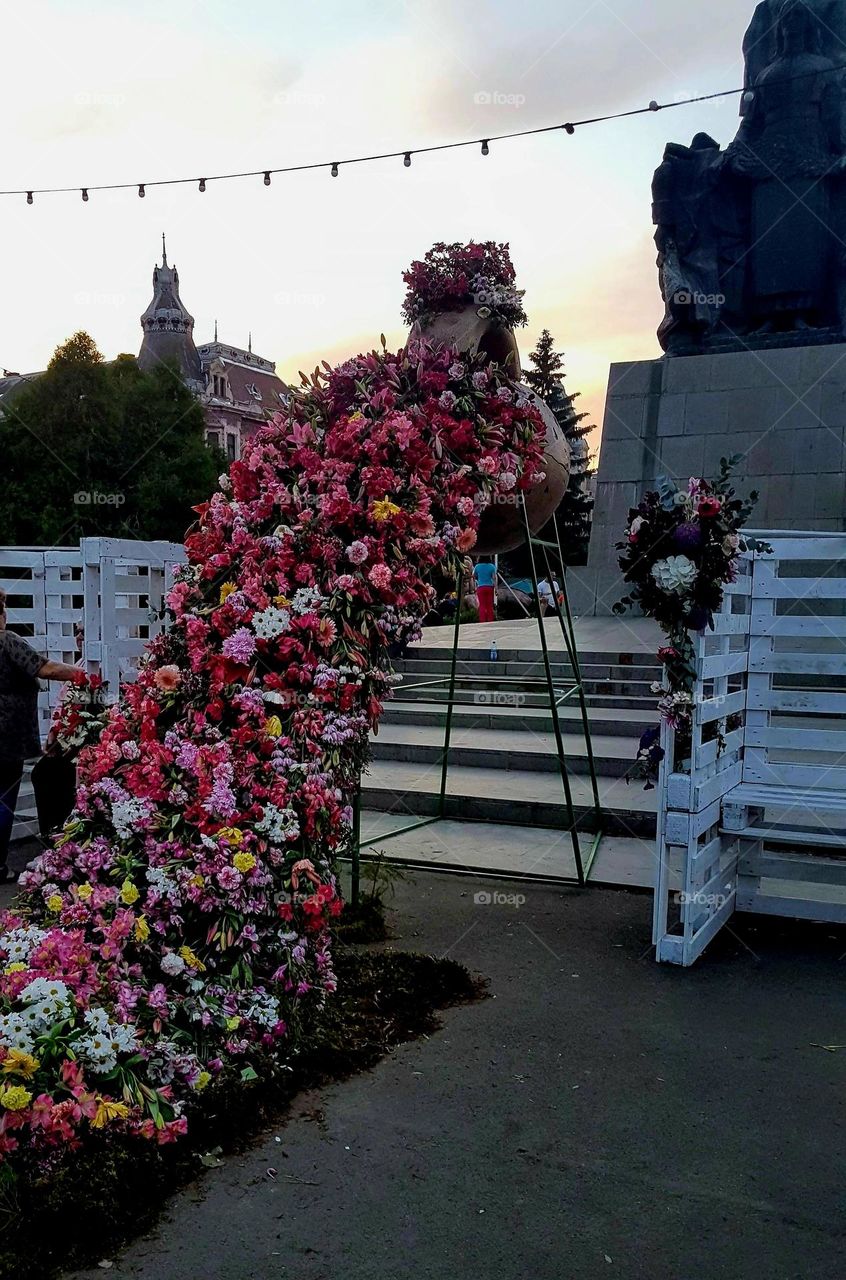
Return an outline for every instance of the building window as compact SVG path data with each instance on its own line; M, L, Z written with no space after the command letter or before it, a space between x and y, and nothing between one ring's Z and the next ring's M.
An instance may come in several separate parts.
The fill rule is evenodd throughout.
M246 391L251 398L257 401L261 401L262 395L255 383L246 385Z
M227 457L229 461L235 461L237 457L237 436L232 433L227 433L226 442L226 447Z
M211 430L207 432L207 444L211 447L221 448L221 435L219 431Z
M213 377L213 393L215 397L223 399L227 397L227 388L225 375L214 374Z

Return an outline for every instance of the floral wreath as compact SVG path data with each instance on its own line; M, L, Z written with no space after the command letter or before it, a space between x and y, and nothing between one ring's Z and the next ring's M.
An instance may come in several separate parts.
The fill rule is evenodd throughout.
M510 326L524 326L528 321L522 302L525 291L516 288L516 275L507 243L471 241L467 244L437 242L421 260L414 261L402 277L408 287L402 313L409 326L443 313L473 306L483 318L493 317Z

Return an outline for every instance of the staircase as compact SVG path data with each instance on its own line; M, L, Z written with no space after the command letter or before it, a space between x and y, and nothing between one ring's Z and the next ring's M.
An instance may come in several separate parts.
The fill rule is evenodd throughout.
M452 725L445 818L542 829L559 836L568 823L542 658L530 624L524 640L536 648L500 648L495 662L478 646L460 649ZM442 759L451 649L427 644L411 650L396 666L403 679L397 690L398 701L387 704L377 735L372 738L372 765L363 780L362 802L364 835L381 834L439 811ZM620 652L595 649L579 654L605 831L620 841L652 842L656 824L654 792L644 792L641 783L626 784L624 776L634 759L640 734L656 720L656 697L649 687L662 673L650 652ZM558 711L579 830L590 834L597 826L580 706L574 694ZM564 652L551 654L553 676L560 693L572 685L573 671ZM427 829L410 833L384 846L391 854L420 842ZM476 831L475 840L484 844L488 836Z

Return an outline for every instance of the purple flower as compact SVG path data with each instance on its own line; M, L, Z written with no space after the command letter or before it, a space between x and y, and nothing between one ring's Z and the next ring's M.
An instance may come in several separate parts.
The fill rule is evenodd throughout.
M366 545L363 541L357 540L350 544L346 551L347 558L355 565L360 565L366 561L369 553Z
M703 540L703 534L700 524L692 522L687 522L678 526L675 532L674 539L675 546L681 550L696 550L701 547Z
M444 390L439 397L439 403L442 408L448 411L453 409L457 402L457 398L454 393L448 390Z
M456 361L449 367L449 377L454 380L459 380L463 379L466 373L466 367L462 361Z
M223 652L226 657L243 665L248 665L256 650L255 637L249 629L241 627L224 641Z

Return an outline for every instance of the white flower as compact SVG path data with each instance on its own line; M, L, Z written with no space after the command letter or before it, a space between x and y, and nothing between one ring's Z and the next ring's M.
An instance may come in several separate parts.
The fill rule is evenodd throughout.
M298 614L304 614L316 609L322 599L320 592L313 588L304 587L297 590L292 601L292 610Z
M13 1012L0 1016L0 1043L8 1049L13 1048L32 1053L34 1045L34 1039L26 1022L21 1014Z
M31 953L47 936L46 932L33 926L25 926L12 930L3 940L2 946L5 952L7 964L27 962Z
M283 841L295 839L299 835L300 829L295 811L291 809L283 809L268 803L264 808L263 816L260 822L256 823L256 829L266 834L272 843L277 844Z
M166 954L161 961L161 968L164 973L170 976L176 976L180 974L185 970L186 962L176 953L172 952Z
M291 618L290 610L270 606L260 612L255 613L252 620L252 628L259 639L270 640L275 639L289 629Z
M127 839L136 833L141 822L149 816L149 808L148 803L140 799L130 798L124 801L112 801L112 822L119 839Z
M668 593L681 595L687 595L698 577L698 570L695 564L686 556L680 555L670 557L656 562L651 571L653 577L659 588Z
M629 531L632 536L636 536L645 522L643 517L638 516L633 520Z

